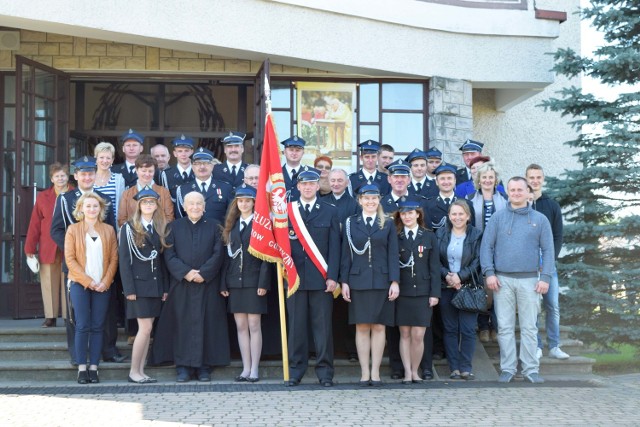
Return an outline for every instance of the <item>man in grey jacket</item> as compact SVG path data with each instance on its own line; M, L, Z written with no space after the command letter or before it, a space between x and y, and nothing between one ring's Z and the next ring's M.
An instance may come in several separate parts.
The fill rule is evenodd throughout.
M522 177L514 177L509 180L507 187L509 202L507 208L495 213L485 227L480 254L482 270L486 278L485 285L494 292L495 309L498 321L498 341L500 349L501 372L499 382L507 383L512 381L516 373L517 361L515 332L516 308L519 320L521 337L520 356L525 380L535 384L544 382L539 373L539 361L536 356L537 344L537 318L540 308L541 295L547 292L554 268L554 250L553 237L549 221L544 215L532 209L527 203L529 192L527 181Z

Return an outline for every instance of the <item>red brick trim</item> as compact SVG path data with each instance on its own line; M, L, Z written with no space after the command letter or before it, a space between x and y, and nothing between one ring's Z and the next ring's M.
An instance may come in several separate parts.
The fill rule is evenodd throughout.
M542 19L555 20L561 23L567 21L567 14L566 12L547 10L539 9L535 8L535 19Z

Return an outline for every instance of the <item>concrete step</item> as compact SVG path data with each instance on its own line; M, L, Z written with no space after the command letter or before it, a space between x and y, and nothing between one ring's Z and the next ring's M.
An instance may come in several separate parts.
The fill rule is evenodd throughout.
M564 360L559 360L554 358L544 357L540 358L540 374L543 376L552 374L562 376L572 376L576 374L592 374L592 367L596 360L581 356L572 356L571 358ZM492 358L495 369L498 371L500 370L500 362L499 358Z
M65 361L69 359L69 355L67 350L66 339L62 339L64 340L35 342L32 341L0 342L0 361L27 360L41 361L46 360L54 361L56 360ZM123 355L130 356L132 347L128 345L126 341L117 342L117 347Z
M44 328L36 326L31 326L27 327L21 326L8 326L0 327L0 343L31 342L66 342L66 329L60 318L58 321L58 327ZM118 328L118 337L121 339L126 339L126 335L123 328Z
M561 345L562 350L572 356L577 356L588 352L588 348L585 347L581 340L569 339L562 340ZM492 357L496 357L499 352L499 346L497 342L491 342L487 343L482 343L488 354ZM519 346L520 344L519 336L516 340L516 345ZM547 354L549 349L546 348L542 351Z

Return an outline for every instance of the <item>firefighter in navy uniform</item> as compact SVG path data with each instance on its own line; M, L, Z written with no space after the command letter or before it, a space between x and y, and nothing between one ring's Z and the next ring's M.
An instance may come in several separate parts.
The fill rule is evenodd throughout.
M387 195L391 190L386 174L378 171L377 166L378 158L380 147L380 143L373 140L366 140L358 145L360 152L360 160L362 167L359 171L352 173L349 177L351 185L351 194L357 194L359 188L366 184L376 184L380 190L381 197Z
M425 204L426 226L435 230L443 226L448 215L448 211L451 204L459 198L455 196L454 190L456 185L456 170L453 165L443 164L436 169L436 181L439 191L437 195L427 199ZM472 214L472 225L475 225L474 216ZM473 214L473 206L468 202L470 208Z
M315 347L316 356L315 369L318 380L323 387L329 387L333 385L334 368L333 364L334 352L332 327L333 293L336 289L340 267L341 237L337 208L317 198L320 174L317 169L305 166L298 176L299 199L292 205L300 214L298 219L292 212L289 228L292 258L300 278L299 289L286 301L290 332L288 342L290 367L290 386L298 386L307 369L309 354L309 324ZM327 271L323 273L312 259L315 252L325 261ZM299 234L294 223L305 228L310 239L306 239L304 231Z
M214 180L228 182L234 189L243 184L244 178L244 172L248 164L242 161L242 157L244 150L244 145L245 134L238 132L230 132L223 140L226 161L214 166L213 173Z
M411 166L411 172L412 178L408 190L410 195L418 195L427 198L436 195L438 190L434 179L430 179L428 176L428 159L429 154L434 155L435 153L431 151L427 152L418 149L414 149L405 159Z
M469 139L458 149L462 152L462 157L464 162L464 166L456 170L456 180L457 184L460 184L472 180L471 172L470 167L470 161L474 158L482 155L482 151L484 144L480 142Z
M184 198L189 192L196 191L202 193L205 199L205 208L204 217L215 219L222 224L225 218L228 206L233 198L233 188L225 182L213 179L212 175L214 154L201 146L192 156L192 165L194 170L195 178L193 182L182 185L176 191L176 218L186 217L184 206Z
M159 184L168 189L171 195L172 201L175 204L176 191L178 187L191 182L195 180L195 176L192 169L191 158L194 147L194 141L183 134L172 141L173 148L173 154L177 161L177 164L168 168L161 172Z
M125 162L111 166L112 172L119 173L123 176L125 183L125 187L129 188L137 183L137 176L135 168L135 162L139 155L143 152L144 146L144 137L130 128L121 138L123 152L125 156Z
M298 199L300 194L297 185L297 176L303 166L301 163L302 158L304 154L304 148L306 144L305 140L295 135L279 143L284 146L283 151L285 158L285 163L282 165L283 175L287 192L287 201L293 201Z
M392 214L398 210L398 203L408 200L414 201L422 206L426 202L426 198L417 194L411 195L408 189L411 179L411 170L410 166L406 161L399 159L388 165L387 169L389 172L388 179L391 189L390 193L383 197L380 203L386 215Z

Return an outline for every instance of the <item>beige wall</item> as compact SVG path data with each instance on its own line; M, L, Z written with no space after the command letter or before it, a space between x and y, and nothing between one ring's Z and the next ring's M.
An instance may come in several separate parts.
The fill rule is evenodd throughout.
M562 88L572 85L580 86L581 82L579 78L570 81L561 76L556 76L554 83L538 94L504 112L498 112L495 108L495 91L490 89L473 89L474 138L485 143L486 152L495 159L503 178L524 174L525 167L531 163L539 163L545 170L547 175L558 176L563 170L574 168L576 164L572 150L563 143L575 139L578 134L567 124L570 118L562 118L559 114L545 111L537 105L547 98L559 96L555 93ZM568 20L561 24L560 36L553 44L553 51L560 47L570 47L580 53L580 18L573 13L579 6L579 0L560 0L556 1L538 2L538 7L567 11Z
M123 43L20 29L20 49L16 51L0 50L0 70L15 70L15 54L21 55L52 67L66 71L103 71L136 73L134 72L181 73L207 73L241 75L255 75L263 62L218 57L213 55ZM271 64L271 73L275 75L325 75L329 72L314 69Z

